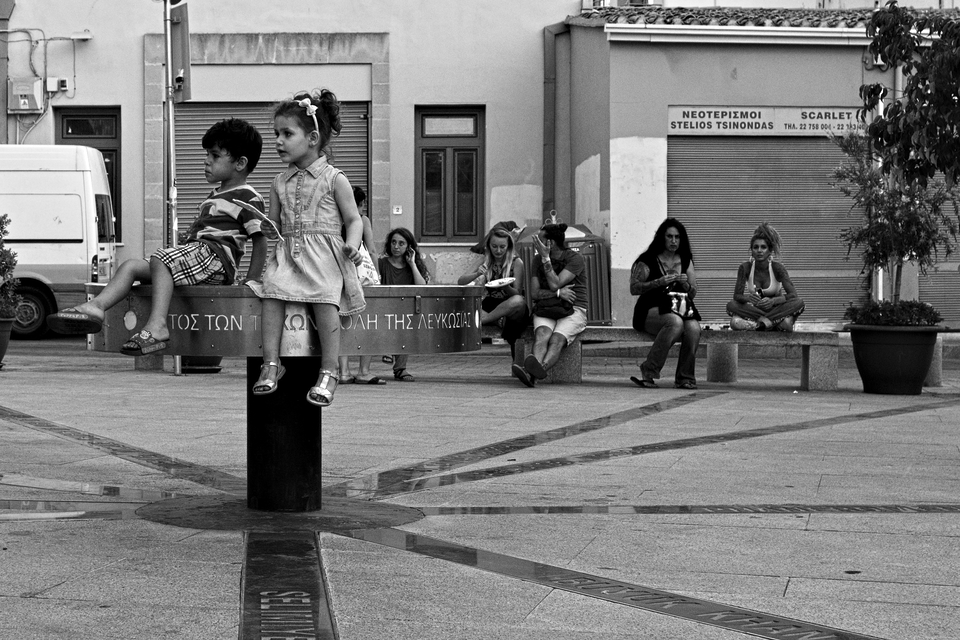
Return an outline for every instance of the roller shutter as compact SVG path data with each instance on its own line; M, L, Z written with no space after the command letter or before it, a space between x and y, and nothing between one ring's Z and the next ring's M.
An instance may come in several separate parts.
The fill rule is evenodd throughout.
M258 164L247 182L262 195L269 206L270 184L275 176L286 169L274 150L273 103L181 103L176 106L175 120L176 128L176 170L178 190L177 214L179 231L186 231L197 215L199 205L214 187L204 180L203 165L205 154L201 144L202 136L212 124L224 118L235 117L245 119L257 127L264 139L264 149ZM331 162L345 173L352 185L361 187L369 194L369 102L351 103L341 103L342 132L331 142ZM249 243L238 271L238 277L245 276L249 263Z
M668 141L668 214L684 223L690 236L699 283L697 305L706 321L727 319L725 306L734 293L738 265L749 258L749 240L758 223L767 221L779 231L784 243L782 260L806 306L803 322L840 322L847 304L864 296L860 276L861 265L856 256L845 261L846 249L838 234L853 221L849 200L830 184L832 171L843 162L842 152L827 138L753 137L670 137Z

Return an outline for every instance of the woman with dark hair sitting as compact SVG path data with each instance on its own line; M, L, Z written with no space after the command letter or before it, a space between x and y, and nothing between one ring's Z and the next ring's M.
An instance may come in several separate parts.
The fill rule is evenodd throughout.
M779 233L767 223L762 223L751 236L751 260L740 264L733 299L727 305L726 311L731 317L731 328L735 330L767 330L792 331L796 320L805 309L804 301L799 298L788 272L779 259L782 243Z
M651 244L635 261L631 269L630 294L639 296L634 309L633 326L638 332L645 332L655 336L654 343L640 369L640 377L630 377L634 383L645 388L655 388L670 348L676 341L681 343L678 363L675 376L675 387L685 389L696 389L696 354L700 337L700 314L692 303L697 291L696 277L691 248L686 230L676 218L667 218L658 228Z
M532 353L527 355L522 366L515 363L512 367L512 372L525 386L534 387L536 380L545 378L549 369L557 363L564 348L574 340L587 326L587 297L585 261L580 254L567 248L565 244L566 224L557 223L553 217L532 239L537 253L533 260L532 272L536 276L530 279L530 290L533 303L533 321L535 341Z

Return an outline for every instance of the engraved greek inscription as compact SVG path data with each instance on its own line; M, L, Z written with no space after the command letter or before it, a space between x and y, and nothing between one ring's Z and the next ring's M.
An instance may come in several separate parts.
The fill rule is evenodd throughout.
M307 321L303 314L287 315L287 329L293 331L301 331L306 329L307 325Z
M207 322L207 330L216 331L225 331L242 330L242 317L222 315L205 315Z

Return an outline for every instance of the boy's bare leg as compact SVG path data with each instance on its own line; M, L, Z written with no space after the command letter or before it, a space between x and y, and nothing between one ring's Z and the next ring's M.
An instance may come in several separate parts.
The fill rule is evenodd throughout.
M349 358L346 356L339 356L339 374L341 377L341 379L346 379L352 377L349 364Z
M152 298L150 314L142 330L149 331L158 341L169 340L170 333L166 322L170 304L174 289L174 282L168 267L158 259L153 257L150 262L150 267L152 290Z
M364 378L370 378L370 368L372 360L372 356L359 356L359 375Z
M103 320L105 312L122 300L128 295L135 281L146 282L151 281L151 266L147 261L138 259L130 259L123 262L101 292L93 299L73 307L77 312L84 313Z

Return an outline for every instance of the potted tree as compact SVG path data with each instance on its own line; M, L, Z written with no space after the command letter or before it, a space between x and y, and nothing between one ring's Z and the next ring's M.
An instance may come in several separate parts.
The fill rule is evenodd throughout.
M900 67L904 77L903 99L891 101L867 123L868 114L875 113L889 89L881 84L863 85L859 91L864 103L859 115L866 123L865 136L849 135L835 140L848 159L834 173L837 187L854 201L852 207L860 216L860 222L844 230L841 236L850 251L858 248L868 277L878 269L888 269L893 281L890 301L869 300L846 311L855 357L866 393L920 394L931 361L941 315L926 303L900 300L903 265L912 261L923 274L953 252L958 238L958 208L955 185L960 169L960 137L953 113L960 74L954 51L960 46L960 25L942 13L905 11L893 0L873 14L866 33L872 39L869 52L891 67Z
M14 269L17 263L17 254L5 247L4 239L8 234L9 216L4 214L0 216L0 369L8 346L13 325L16 319L17 310L20 303L20 296L15 292L19 283L14 277Z

